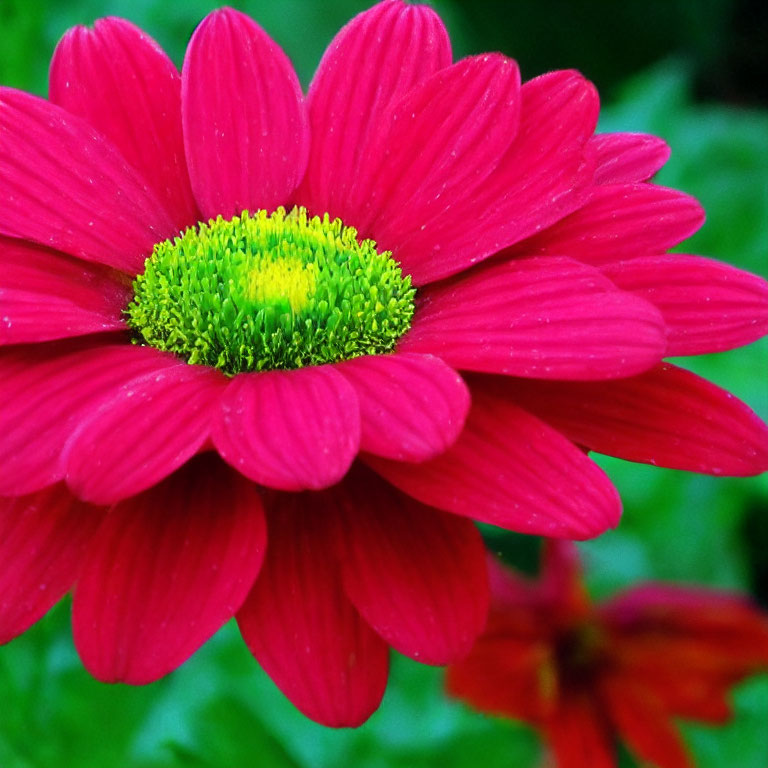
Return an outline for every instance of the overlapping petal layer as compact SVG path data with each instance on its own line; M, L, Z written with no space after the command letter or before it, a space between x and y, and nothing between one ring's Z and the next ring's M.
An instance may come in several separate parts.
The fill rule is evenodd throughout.
M339 365L338 369L354 388L359 401L361 422L360 450L373 454L402 461L422 461L439 455L455 442L463 427L469 407L470 399L468 389L459 375L439 359L431 356L404 353L390 356L368 356L347 361Z
M263 570L248 598L238 614L238 622L246 644L276 684L301 711L316 721L333 726L355 726L365 721L377 707L384 692L388 671L388 652L386 644L363 620L344 592L328 524L335 505L322 494L295 495L274 496L269 503L269 545Z
M0 443L0 495L23 495L50 485L64 478L66 473L65 446L86 420L98 411L100 403L133 380L149 374L156 375L166 369L184 364L170 356L151 348L116 343L104 344L90 342L23 346L0 352L0 433L4 436Z
M83 555L102 518L103 511L74 499L62 484L57 484L37 493L9 498L0 498L0 577L0 644L5 643L26 630L46 612L71 588L80 569Z
M486 55L465 59L437 72L409 91L381 122L367 149L369 158L361 170L345 207L345 214L383 247L391 250L417 285L469 266L469 257L451 247L440 229L454 217L464 217L473 203L473 193L492 173L517 132L520 106L519 99L520 77L516 63L500 55ZM418 232L428 242L429 248L408 241ZM435 258L441 247L446 251Z
M105 137L80 118L39 98L8 88L0 88L0 133L3 149L0 159L0 234L20 238L57 249L85 260L104 264L131 274L139 272L155 243L175 234L178 228L170 215L139 173Z
M566 255L592 265L598 265L638 256L662 254L697 231L704 223L704 213L699 203L693 198L678 191L650 184L610 184L593 188L588 202L577 211L534 237L516 246L511 252L519 254Z
M21 240L0 237L0 256L3 266L0 278L0 345L37 342L123 329L122 309L130 300L130 290L118 273L96 264L91 264Z
M145 490L169 475L197 453L209 438L211 425L218 410L220 398L226 386L226 379L219 372L203 366L192 366L179 362L175 365L130 380L101 400L93 412L82 417L80 426L67 445L67 483L79 498L102 504L115 503Z
M597 116L597 98L591 85L574 73L556 73L526 83L508 108L499 104L503 91L518 88L518 71L509 60L488 55L437 73L404 100L392 130L378 141L410 142L399 152L399 164L389 154L382 160L390 190L389 197L375 197L380 181L377 176L369 183L359 182L367 200L370 193L382 208L370 231L381 244L390 248L417 285L446 277L468 267L562 218L580 205L588 178L584 148ZM432 139L428 120L412 118L431 108L435 113L430 120L443 124L456 108L454 86L464 78L462 113L468 125L475 125L477 104L470 101L483 95L483 114L504 128L501 132L487 131L480 144L488 143L480 161L461 144L468 141L463 128L444 145L436 144L442 133ZM423 168L410 188L397 185L397 173L404 177L414 163ZM430 136L431 153L423 153L426 136ZM417 129L420 125L425 137L419 137Z
M625 376L645 370L661 360L666 348L666 329L660 312L648 302L618 290L596 270L573 260L560 258L533 258L506 261L490 265L423 291L412 329L400 344L400 350L438 355L455 368L545 379L599 379Z
M594 182L598 184L629 184L647 180L665 164L670 155L670 148L662 139L648 134L618 133L595 135L588 143L588 147L594 152L596 164Z
M141 684L151 682L177 667L240 609L259 571L267 540L261 501L255 487L215 458L207 455L196 460L155 487L113 506L86 550L73 601L73 627L75 643L85 666L97 679Z
M530 382L522 380L508 381L508 397L541 417L575 442L596 451L635 461L704 473L740 476L757 474L768 470L768 427L743 403L726 391L687 371L666 363L638 376L603 382Z
M369 456L365 459L376 471L394 485L423 503L477 520L528 533L569 538L587 538L617 524L622 507L617 492L605 474L579 449L554 429L479 382L472 384L472 406L464 429L456 443L438 458L417 465Z
M693 355L729 350L752 342L768 334L768 282L756 275L712 259L682 254L666 254L657 256L642 256L628 260L606 264L601 269L617 286L649 301L660 309L668 330L666 355Z
M104 18L96 21L92 29L80 26L71 29L58 44L51 62L49 92L50 101L83 118L112 142L147 181L172 218L178 230L197 224L199 214L192 194L184 151L181 121L181 78L175 66L158 45L142 31L124 19Z
M426 507L399 493L368 471L357 470L346 479L337 497L340 510L338 534L341 540L342 575L346 592L365 620L396 650L424 663L443 664L466 655L486 621L488 595L484 548L478 531L470 521Z
M343 216L348 210L350 194L361 171L368 161L366 149L370 138L388 116L388 108L429 75L451 63L451 47L445 27L435 12L424 5L409 5L398 2L384 2L358 15L341 30L329 46L310 85L307 101L311 133L311 146L306 176L297 194L298 200L314 213L330 212L331 216Z

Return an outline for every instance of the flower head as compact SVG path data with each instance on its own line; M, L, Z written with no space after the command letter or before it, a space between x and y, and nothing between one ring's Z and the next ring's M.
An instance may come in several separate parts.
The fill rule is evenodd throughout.
M305 98L287 56L252 19L227 7L207 16L192 35L181 74L148 35L122 19L108 18L67 32L52 58L49 101L7 88L0 89L0 502L2 560L0 638L19 634L72 587L75 643L87 668L100 679L144 683L172 670L234 614L254 655L302 711L326 724L358 724L377 706L386 681L388 645L423 661L442 664L467 652L485 619L487 588L482 546L472 518L535 534L588 538L618 523L618 493L582 448L697 471L748 474L768 468L768 430L743 403L661 358L734 347L760 337L768 326L768 286L761 279L707 259L665 253L700 225L704 216L694 199L647 182L669 154L658 138L623 134L594 136L599 104L594 87L576 72L553 72L521 85L515 61L496 53L453 62L447 32L431 8L386 0L352 20L328 47Z
M558 768L616 767L616 742L623 740L638 758L660 768L690 768L693 764L673 721L676 717L719 723L730 719L728 692L739 680L768 667L768 618L740 596L694 587L648 583L635 586L596 606L590 603L582 580L576 547L569 542L550 541L545 546L542 572L538 581L530 582L489 557L492 597L488 626L467 658L447 668L447 691L483 711L529 721L539 729L552 752Z

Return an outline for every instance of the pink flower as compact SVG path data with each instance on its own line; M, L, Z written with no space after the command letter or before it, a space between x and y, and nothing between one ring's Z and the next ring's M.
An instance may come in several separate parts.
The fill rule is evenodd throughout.
M642 763L665 768L690 768L694 765L673 722L676 717L721 724L731 718L727 692L740 680L768 667L768 619L742 597L700 588L647 583L632 588L599 605L592 605L585 592L576 549L571 543L550 541L545 545L544 568L538 581L530 582L489 558L492 602L488 626L467 658L447 668L447 691L485 712L526 720L536 726L551 749L557 768L616 768L616 742L622 739Z
M720 389L660 359L729 348L755 340L768 330L768 285L757 277L697 256L665 255L704 220L699 204L685 195L646 182L669 154L661 140L635 135L593 136L599 104L593 87L576 72L554 72L521 85L516 63L496 53L452 63L447 33L432 9L389 0L356 17L332 42L304 99L288 58L251 19L229 8L213 12L192 35L181 75L153 41L123 19L70 30L53 55L49 102L8 88L0 90L0 417L0 639L23 631L72 587L75 643L86 667L100 680L145 683L174 669L234 614L254 655L293 702L310 717L332 725L358 724L376 708L386 683L388 645L428 663L445 663L466 654L486 619L487 587L482 544L471 518L530 533L579 538L597 535L620 519L619 495L582 448L695 471L744 475L768 469L768 429L748 408Z

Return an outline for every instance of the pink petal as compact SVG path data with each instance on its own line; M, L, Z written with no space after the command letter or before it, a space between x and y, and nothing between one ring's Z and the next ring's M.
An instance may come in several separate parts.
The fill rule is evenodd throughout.
M0 259L2 266L0 277L0 345L43 341L106 331L124 329L122 311L131 298L130 288L118 279L118 274L97 265L92 265L22 241L0 237Z
M218 411L219 399L226 387L226 379L219 371L203 366L195 366L179 361L177 365L134 378L114 390L87 416L66 449L67 483L78 498L101 504L111 504L143 491L172 473L199 451L209 437L212 418Z
M435 253L445 242L441 230L446 221L463 216L473 200L473 193L490 175L517 132L519 116L519 72L514 61L497 54L466 59L437 72L407 93L382 120L365 151L365 163L358 169L356 183L346 196L341 215L344 220L375 239L380 247L389 249L417 283L436 278L431 273L449 274L466 266L469 257L452 251L440 255L439 266L434 266ZM422 240L427 235L430 247L404 247L411 235L417 233ZM474 218L464 223L479 237Z
M732 349L755 341L768 333L768 282L758 276L714 260L692 255L671 254L643 257L607 264L601 269L616 285L649 301L660 308L669 331L667 355L695 355Z
M572 440L593 450L633 461L710 474L740 476L754 475L768 470L768 427L744 404L729 393L689 372L668 364L662 364L641 375L616 381L587 383L509 381L509 397L547 421Z
M465 427L457 442L442 455L430 461L414 465L372 457L365 459L372 467L394 485L425 504L523 533L578 539L594 536L617 524L622 510L618 494L608 478L582 451L542 421L513 404L512 399L493 392L493 382L480 379L471 383L472 407Z
M112 508L88 549L73 601L73 629L76 646L86 668L101 681L143 684L157 679L180 665L239 609L259 571L266 542L262 506L255 487L210 455L197 459L159 485Z
M0 495L23 495L50 485L64 477L66 465L62 452L66 442L85 420L94 414L101 401L112 396L113 392L133 379L152 373L156 374L169 366L178 364L174 358L149 347L137 347L127 344L89 344L39 345L8 350L0 354L0 429L0 467Z
M469 520L432 509L404 496L366 470L357 472L345 481L339 492L342 517L339 533L343 541L342 571L346 592L365 620L395 649L419 661L430 664L445 664L466 656L484 626L488 608L488 588L484 546L478 531Z
M652 176L666 163L670 155L670 148L663 139L651 135L635 133L596 134L587 145L596 153L596 169L594 181L599 185L633 183L647 180Z
M426 355L394 354L386 356L366 356L343 362L336 367L353 386L359 399L361 420L361 450L385 457L405 461L421 461L439 455L456 440L463 426L469 407L469 393L461 377L440 359Z
M182 71L182 112L186 153L195 197L205 217L215 217L220 214L227 218L244 210L271 209L286 202L303 176L306 166L309 142L308 124L299 82L290 62L278 45L249 17L230 8L223 8L208 15L195 30L187 50Z
M62 485L55 485L41 492L17 498L0 498L0 618L0 644L5 643L23 632L46 613L71 587L80 568L83 553L102 517L102 511L74 499Z
M335 484L343 477L357 453L360 439L360 411L355 390L331 365L286 371L240 374L231 381L221 401L222 412L212 429L213 441L221 456L234 467L257 483L282 490L320 489Z
M301 203L317 214L328 212L333 216L344 216L347 211L348 196L363 166L369 161L366 150L367 143L387 114L387 108L430 74L451 64L450 40L440 18L427 6L385 1L358 15L339 32L326 51L311 84L307 99L312 140L307 173L297 196Z
M113 145L83 120L40 98L8 88L0 88L0 138L4 147L0 159L0 234L34 241L86 260L106 264L131 274L141 271L144 260L152 253L153 245L177 233L178 228L154 193L135 169L131 167Z
M111 141L143 176L171 216L177 229L182 229L195 224L199 217L192 193L185 159L181 122L181 78L175 66L154 40L128 21L118 18L97 19L92 30L80 25L68 31L56 48L51 64L49 80L49 97L52 102L83 118Z
M666 349L666 329L660 313L648 302L621 291L594 269L569 259L549 258L530 258L494 263L422 292L411 330L398 345L402 351L436 354L454 368L540 378L575 379L598 379L625 376L645 370L661 359Z
M542 254L566 255L593 265L599 265L626 258L663 253L696 232L704 222L704 211L695 199L678 191L650 184L618 184L596 187L588 203L579 210L538 235L515 246L514 252L523 255Z
M333 514L326 494L281 495L275 495L269 516L269 544L264 568L237 617L244 640L260 664L294 705L307 716L325 725L354 727L365 721L379 705L386 683L388 671L387 646L360 617L345 595L328 530L329 517Z
M496 73L483 97L460 83L447 80L452 73L471 72L469 65L460 63L434 76L420 88L422 92L435 91L435 114L416 122L410 116L422 108L415 103L420 92L413 92L397 111L398 120L387 138L383 177L393 185L390 201L372 197L369 204L382 210L371 232L380 244L390 248L417 285L452 275L561 219L582 204L592 172L584 152L584 144L594 129L599 108L595 88L576 73L557 72L526 83L517 95L517 71L507 60L490 56L470 61L476 69L474 80ZM461 142L469 141L477 129L481 137L471 151L458 143L446 143L443 154L435 156L433 169L424 166L431 156L424 150L443 134L435 130L435 121L448 125L440 108L458 116L466 114L466 126L458 126ZM396 155L391 144L404 147ZM412 179L409 185L403 185L402 178ZM412 189L418 198L405 193ZM516 123L519 102L519 130ZM402 155L402 164L393 161ZM458 142L452 133L448 138Z

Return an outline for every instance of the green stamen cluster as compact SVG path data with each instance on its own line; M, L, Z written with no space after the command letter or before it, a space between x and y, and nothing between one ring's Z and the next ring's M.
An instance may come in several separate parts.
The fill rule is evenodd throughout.
M134 280L134 298L126 310L128 325L136 332L135 342L175 353L190 362L213 366L230 375L245 371L298 368L391 351L399 338L409 329L414 310L415 289L388 252L379 253L373 240L358 241L356 230L328 217L309 217L304 208L294 208L289 214L281 207L271 214L263 210L226 220L221 217L185 231L180 237L157 244L145 264L145 272Z

